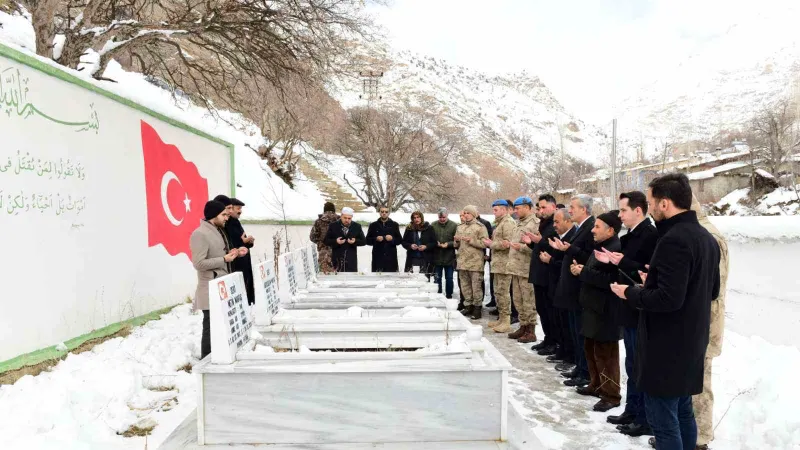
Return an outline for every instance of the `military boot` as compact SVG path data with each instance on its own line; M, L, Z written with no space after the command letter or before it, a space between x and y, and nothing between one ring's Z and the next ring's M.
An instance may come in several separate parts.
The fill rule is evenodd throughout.
M499 319L497 324L492 328L494 332L499 333L510 333L513 329L510 323L510 316L504 316Z
M527 329L527 325L521 325L517 330L513 332L508 334L508 338L511 339L518 339L524 335L526 333Z

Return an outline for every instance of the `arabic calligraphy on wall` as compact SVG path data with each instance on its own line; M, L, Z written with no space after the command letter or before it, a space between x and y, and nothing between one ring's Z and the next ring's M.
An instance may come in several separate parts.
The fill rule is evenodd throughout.
M72 161L70 158L46 159L31 156L28 151L24 155L18 149L16 157L9 156L4 164L0 158L0 174L12 174L17 175L34 174L40 177L45 177L52 179L64 180L69 178L73 178L79 180L84 180L86 176L85 168L80 162Z
M0 60L0 119L5 114L9 119L18 118L26 119L32 117L39 117L57 124L73 128L76 132L93 131L98 134L100 124L98 115L94 108L94 104L89 104L89 111L85 120L66 120L47 114L28 97L30 90L29 84L30 79L22 74L18 67L10 66L4 67Z
M17 215L30 212L50 213L60 216L68 214L73 214L80 215L82 211L86 208L86 197L74 197L70 194L65 194L48 192L42 193L38 192L28 193L22 190L7 194L0 190L0 211L4 211L9 215Z

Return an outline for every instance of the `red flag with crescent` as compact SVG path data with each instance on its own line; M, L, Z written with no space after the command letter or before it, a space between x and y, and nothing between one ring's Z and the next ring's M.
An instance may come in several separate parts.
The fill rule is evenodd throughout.
M141 121L142 144L145 174L148 232L148 244L151 248L161 243L170 255L185 254L191 259L190 240L191 233L197 228L203 218L203 209L208 199L208 181L201 176L195 164L186 160L176 146L164 143L154 128L146 122Z

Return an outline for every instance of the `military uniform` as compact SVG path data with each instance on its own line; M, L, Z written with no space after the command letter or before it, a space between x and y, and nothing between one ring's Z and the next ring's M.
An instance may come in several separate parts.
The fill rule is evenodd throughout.
M509 325L501 327L497 332L508 332L510 327L511 303L510 292L512 276L508 270L508 266L511 248L504 248L501 241L505 240L512 241L514 232L516 227L516 223L510 215L506 214L495 222L491 245L492 255L492 260L490 266L491 273L494 275L496 288L496 300L500 316L498 320L489 322L488 327L495 328L503 324L507 321Z
M713 359L721 354L724 328L725 300L726 285L729 266L727 241L719 231L709 220L703 212L699 203L695 197L691 208L698 213L698 220L702 226L708 230L716 240L720 248L720 289L718 298L711 302L710 337L705 356L703 386L703 392L693 396L692 401L698 428L698 437L697 446L708 445L713 439L713 402L714 398L711 383L712 365Z
M484 276L485 254L484 250L486 247L482 240L488 238L487 228L476 220L458 226L456 232L456 238L470 238L470 242L457 241L455 246L458 250L457 257L460 285L463 291L465 306L473 306L482 307L483 297L483 290L481 286Z
M527 232L534 233L538 231L538 218L532 213L525 218L520 220L513 233L511 243L521 243L520 250L510 249L507 270L512 276L512 286L514 302L519 313L520 326L536 327L536 310L534 300L533 288L528 279L532 249L522 242L522 236Z

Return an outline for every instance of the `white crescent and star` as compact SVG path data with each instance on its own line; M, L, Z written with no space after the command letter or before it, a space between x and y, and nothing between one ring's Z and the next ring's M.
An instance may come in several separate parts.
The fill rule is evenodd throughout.
M172 180L176 181L182 188L182 185L180 181L174 173L170 171L166 171L162 177L161 184L161 197L162 207L169 222L175 226L180 226L184 219L176 220L169 207L167 199L167 192L169 184ZM184 203L186 212L192 211L190 205L191 201L186 193L183 203Z

